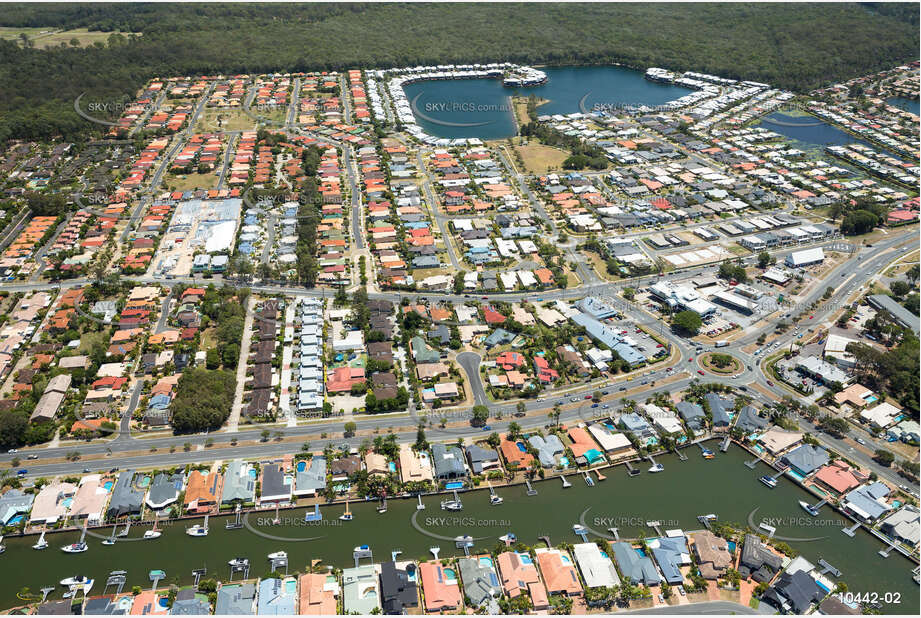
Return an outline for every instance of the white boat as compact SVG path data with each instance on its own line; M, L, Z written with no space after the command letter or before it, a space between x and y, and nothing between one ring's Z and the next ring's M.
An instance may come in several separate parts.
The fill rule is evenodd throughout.
M110 546L115 544L115 540L111 538L105 538L101 543L101 544L106 546Z
M466 535L461 535L463 536L459 536L455 537L455 542L460 543L472 543L474 540L472 536Z
M356 552L365 552L370 550L368 549L370 549L368 545L359 545L361 546L356 546L353 551Z
M442 510L455 511L461 511L463 507L462 502L455 500L443 500L441 503Z
M60 585L66 587L92 585L93 580L82 575L76 575L59 581Z
M517 542L517 536L513 533L508 533L501 536L500 535L499 540L505 543L510 544Z
M418 498L418 503L416 507L416 509L420 511L425 509L426 508L421 499L421 495L419 495Z
M768 475L764 475L759 479L762 483L771 488L776 487L778 483L777 479Z
M287 559L287 553L284 551L279 551L268 554L268 560L282 560Z
M799 501L799 505L808 513L814 517L816 517L819 515L819 511L805 501Z
M572 527L573 532L578 535L587 534L588 532L587 528L585 526L578 524L574 524Z
M66 553L81 553L87 551L88 547L85 542L79 542L68 545L61 547L62 551Z
M208 528L201 524L196 524L186 529L186 534L193 537L203 537L208 535Z
M353 515L350 510L348 499L346 502L345 510L343 514L338 517L342 521L353 521Z
M229 566L236 568L246 568L249 564L249 560L246 558L238 557L228 561Z
M648 469L648 472L652 473L656 473L660 472L664 470L664 465L659 463L656 463Z
M500 496L494 494L490 496L490 504L493 505L501 505L504 501L504 499Z
M152 529L151 530L145 531L142 538L146 540L150 540L155 539L160 537L162 533L158 530Z
M38 550L42 550L46 549L49 545L45 538L45 530L43 530L38 540L32 547L33 549Z

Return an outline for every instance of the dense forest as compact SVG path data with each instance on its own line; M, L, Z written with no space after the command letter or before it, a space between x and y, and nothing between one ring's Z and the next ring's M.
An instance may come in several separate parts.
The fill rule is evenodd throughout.
M40 50L18 40L0 40L0 142L11 137L48 137L59 133L71 138L104 128L81 119L73 110L73 101L84 91L94 101L129 100L146 80L155 76L334 69L496 61L554 64L618 62L641 68L652 66L708 72L735 78L753 79L801 91L916 59L919 40L917 5L863 4L516 4L186 4L7 4L0 16L0 27L86 28L114 32L107 43L78 49L66 45ZM114 30L139 34L123 36Z

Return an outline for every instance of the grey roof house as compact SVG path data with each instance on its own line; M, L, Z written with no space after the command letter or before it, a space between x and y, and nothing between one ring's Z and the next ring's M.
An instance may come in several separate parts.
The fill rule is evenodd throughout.
M614 542L612 546L615 559L622 575L635 584L644 584L648 586L658 585L661 579L651 559L647 556L640 556L631 545L625 542Z
M140 514L144 498L145 492L134 485L134 478L135 474L133 470L126 470L120 474L113 489L106 516L109 519Z
M469 599L471 605L478 607L495 597L500 597L502 593L501 585L493 567L483 562L477 557L466 557L458 560L458 565L464 586L464 593Z
M499 457L497 452L493 449L485 449L475 445L466 446L466 452L471 468L475 474L480 474L486 470L499 467Z
M435 476L439 479L453 479L462 477L466 475L466 470L464 462L464 455L457 447L440 444L434 444L432 447L433 461L435 469Z
M712 392L705 395L705 399L710 409L713 421L713 428L724 427L728 427L731 420L729 413L733 409L734 405L732 401L719 397L718 394Z
M251 465L240 460L234 460L228 464L224 476L224 484L221 500L224 504L238 501L246 503L253 502L255 498L255 490L256 480L250 473Z
M807 476L813 473L814 471L828 463L829 459L827 452L821 447L804 444L782 456L781 461L787 465L791 466L795 472L803 476Z
M404 614L407 608L416 608L419 604L419 596L416 582L410 579L406 569L397 568L394 561L382 563L380 578L382 608L385 615L397 615Z
M255 614L256 587L254 582L248 583L237 583L225 584L220 587L217 592L217 597L215 605L215 615L251 615Z

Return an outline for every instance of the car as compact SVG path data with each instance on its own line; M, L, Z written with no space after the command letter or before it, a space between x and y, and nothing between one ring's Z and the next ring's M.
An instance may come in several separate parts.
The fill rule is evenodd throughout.
M686 595L686 592L683 586L678 586L679 595L684 596Z
M487 296L482 296L483 301L484 300L488 300L489 297Z
M482 428L483 431L489 431L491 430L491 426L487 425L484 425Z
M570 397L570 402L577 402L579 399L576 397L572 397L571 399Z
M112 467L114 468L110 469L109 473L113 473L118 471L120 469L117 467Z
M590 395L586 395L582 398L585 400L589 400L592 399L592 396Z
M648 384L648 380L643 380L641 383L641 385L646 385Z
M88 468L84 468L83 471L84 474L88 474L92 471Z
M619 389L619 391L625 391L627 390L625 386L621 386Z
M842 278L846 276L846 273L842 272L841 275Z
M14 449L10 449L6 452L11 453L18 453L18 449L12 448Z
M28 470L26 469L21 469L17 471L17 476L21 476L19 477L25 476L28 472Z
M660 593L658 596L658 599L660 603L664 603L665 602L664 595Z
M748 365L747 368L750 372L751 371L753 370L751 365Z
M514 417L519 418L526 416L527 415L523 412L517 412L513 414Z
M736 379L738 378L738 374L735 375L734 376L733 374L732 379Z
M697 373L701 375L705 375L705 372L702 370L697 370Z
M608 395L609 393L609 391L605 390L606 391L602 391L602 395Z
M602 409L609 409L609 404L603 404L602 407Z
M744 385L739 387L739 389L743 391L747 391L748 390L747 386Z
M688 362L692 362L694 359L694 357L689 357L688 360Z
M861 438L857 438L856 441L857 443L862 445L866 445L866 441L865 440Z
M598 403L594 403L590 406L593 408L598 408L599 406L599 404Z
M27 458L29 460L36 460L40 457L38 455L32 454L30 455L28 455Z

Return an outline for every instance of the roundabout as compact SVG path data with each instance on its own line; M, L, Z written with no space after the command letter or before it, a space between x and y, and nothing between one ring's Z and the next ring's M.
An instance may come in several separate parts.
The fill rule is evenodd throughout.
M718 352L709 352L701 355L698 359L699 366L706 371L719 376L732 376L744 371L744 364L739 360L730 354Z

